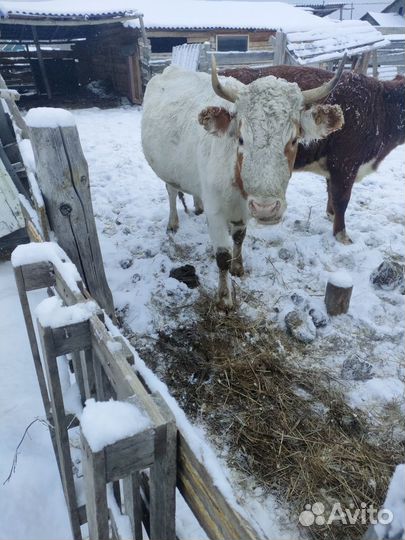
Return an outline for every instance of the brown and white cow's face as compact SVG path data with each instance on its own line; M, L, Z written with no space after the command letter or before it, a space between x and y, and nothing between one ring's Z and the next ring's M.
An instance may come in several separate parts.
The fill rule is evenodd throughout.
M276 223L280 220L286 208L286 191L293 168L299 141L304 140L308 141L325 137L343 126L343 113L338 105L318 105L306 106L304 96L297 84L270 76L255 81L241 88L236 97L234 108L230 109L223 107L208 107L199 114L199 121L207 131L215 135L232 137L235 141L235 175L234 182L247 200L251 215L261 222Z

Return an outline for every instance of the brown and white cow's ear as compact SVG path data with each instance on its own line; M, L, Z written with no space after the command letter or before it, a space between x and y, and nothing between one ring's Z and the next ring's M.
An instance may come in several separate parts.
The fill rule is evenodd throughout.
M211 134L218 136L224 135L228 130L230 126L231 122L233 118L232 114L226 109L223 107L211 106L204 109L199 113L198 120L199 122L204 128L207 131Z
M339 105L315 105L304 111L301 115L302 138L307 141L324 138L333 132L342 128L344 124L344 118L342 110Z

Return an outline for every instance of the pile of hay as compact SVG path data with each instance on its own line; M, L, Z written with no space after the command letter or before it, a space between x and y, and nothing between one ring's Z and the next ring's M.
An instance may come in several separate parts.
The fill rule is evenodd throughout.
M361 503L377 508L382 504L395 465L404 460L404 446L387 437L380 446L364 415L348 406L328 375L318 370L301 369L299 360L305 353L305 346L292 342L284 333L261 322L254 323L234 314L223 316L203 300L199 307L199 322L169 333L161 332L159 340L149 347L145 345L140 353L164 379L186 412L193 418L204 422L216 443L229 448L229 463L250 475L265 489L277 495L291 511L290 518L293 523L299 523L298 518L306 504L323 503L326 509L324 516L328 517L334 503L339 502L343 508L362 509ZM358 519L355 525L315 524L309 528L313 538L335 540L360 539L368 527ZM220 441L215 437L220 433Z

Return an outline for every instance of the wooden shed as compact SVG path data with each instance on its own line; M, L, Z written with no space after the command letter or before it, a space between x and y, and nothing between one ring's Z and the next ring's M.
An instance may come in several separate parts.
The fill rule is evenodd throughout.
M72 3L65 0L18 2L6 0L0 3L0 66L1 72L9 88L17 89L21 94L28 93L47 94L50 99L55 95L73 95L80 87L94 80L107 79L115 92L128 98L132 103L140 103L142 99L142 81L139 57L139 40L144 40L142 13L133 8L134 2L130 0L123 0L116 2L109 0L87 0L83 3L75 2L76 7L72 8ZM137 21L130 27L123 26L128 20Z
M249 1L174 0L170 2L163 0L137 0L137 6L144 14L144 21L146 32L151 48L152 72L161 70L170 60L173 47L185 44L209 43L210 50L218 52L217 60L220 65L224 66L221 56L230 60L235 53L247 53L245 57L248 64L265 64L270 62L272 47L271 37L280 29L299 30L312 28L324 22L321 18L287 3L277 2ZM238 61L242 58L239 54Z

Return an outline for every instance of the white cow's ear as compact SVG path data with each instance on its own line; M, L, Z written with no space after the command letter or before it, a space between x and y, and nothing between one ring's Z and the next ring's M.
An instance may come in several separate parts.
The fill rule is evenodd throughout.
M204 109L199 113L198 118L199 123L203 126L205 130L214 135L219 136L224 135L228 130L232 121L233 117L229 111L223 107L212 106Z
M342 110L339 105L315 105L304 111L301 115L302 139L307 141L324 138L329 135L329 134L342 128L344 124L344 118Z

